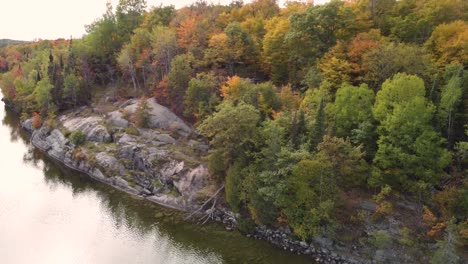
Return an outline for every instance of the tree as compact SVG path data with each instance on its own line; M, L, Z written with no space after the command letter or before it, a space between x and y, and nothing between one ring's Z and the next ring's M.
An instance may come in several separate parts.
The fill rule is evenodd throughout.
M416 97L425 97L425 91L424 84L422 79L416 76L403 73L398 73L390 79L386 80L383 84L381 90L377 94L375 104L373 110L375 118L379 121L382 121L386 119L387 115L391 114L396 105L403 104L411 100Z
M222 33L212 36L209 42L210 49L206 50L206 58L213 63L218 63L226 67L229 75L235 75L235 67L238 65L246 65L253 64L255 57L255 52L253 40L246 30L237 22L233 22L228 25Z
M188 85L188 88L184 97L185 115L190 117L194 116L198 121L202 120L206 116L212 113L219 101L217 94L217 83L212 73L199 73L196 77L191 79Z
M459 20L448 24L442 24L437 26L430 37L425 44L426 48L429 50L436 60L439 66L443 66L452 63L457 63L466 66L468 59L468 22Z
M392 77L398 73L404 73L416 75L425 80L426 84L430 84L431 69L431 65L429 56L423 50L416 46L399 43L398 44L388 43L388 44L381 46L375 48L365 54L363 60L363 65L362 70L365 74L363 80L366 83L373 89L377 91L384 81Z
M338 39L346 40L353 33L345 29L354 22L354 14L350 8L345 6L343 1L332 1L326 4L308 7L305 11L291 15L290 20L290 30L286 38L291 48L289 53L290 61L297 61L299 67L309 66L314 63L315 59L319 58L328 51L328 49L335 45Z
M210 143L213 148L211 152L210 159L215 158L214 153L222 157L226 168L228 168L238 156L243 155L255 144L255 140L258 136L257 122L260 120L259 112L252 106L241 102L235 105L230 102L224 102L218 106L218 111L205 119L198 128L201 133L211 139Z
M177 55L177 37L175 32L171 29L164 27L159 26L152 29L151 43L153 59L153 64L157 70L160 70L160 75L161 77L169 74L172 59Z
M43 78L38 82L34 92L34 96L37 103L39 107L40 108L45 107L43 108L48 108L52 102L51 97L51 92L54 86L50 83L49 78L46 76Z
M172 110L179 114L183 113L183 99L185 94L188 87L188 84L193 75L194 71L192 65L194 61L194 57L190 52L185 54L179 55L174 58L171 63L171 70L168 76L168 85L169 89L168 98L168 102Z
M135 91L139 88L139 84L137 78L136 70L135 65L135 59L131 51L131 49L129 45L125 45L121 51L117 59L117 61L122 70L123 71L128 74L131 78L134 90Z
M450 79L446 85L442 89L441 97L439 107L439 117L441 122L446 129L446 133L449 145L453 145L453 132L456 112L461 102L462 96L463 95L461 83L461 79L458 75L453 75Z
M295 167L289 181L294 194L288 206L285 211L289 224L297 235L303 239L307 239L313 236L318 236L332 233L336 227L336 221L333 214L337 191L336 180L333 174L332 164L324 160L316 159L300 161Z
M444 175L443 169L451 162L451 155L446 149L442 148L443 141L439 134L435 132L431 124L434 114L435 109L433 105L427 101L424 97L415 95L407 101L403 101L398 104L393 104L393 108L382 121L378 129L379 138L378 141L378 149L374 159L374 164L379 170L380 176L383 176L383 180L391 186L411 191L417 191L418 182L433 184L437 184ZM376 100L382 102L379 93Z
M353 143L358 145L362 144L365 150L370 157L372 157L375 150L374 147L375 143L375 122L372 110L374 102L374 92L365 84L358 87L355 87L348 84L344 84L337 90L336 97L334 104L335 114L335 123L336 135L339 137L350 138Z
M337 185L343 188L356 187L363 187L369 173L369 167L364 159L364 154L362 151L360 146L354 147L349 140L345 140L341 138L326 136L324 136L323 140L317 147L317 153L314 158L323 162L331 163L331 167L334 176L337 182Z
M310 145L309 148L311 151L315 151L316 146L322 141L326 129L325 124L324 99L322 98L318 107L318 109L316 113L315 120L313 127L311 131Z
M148 105L147 98L144 96L139 99L136 110L133 117L133 120L135 124L138 128L145 128L149 126L150 120L150 111L152 110L150 106Z
M115 14L117 26L118 31L124 42L126 42L130 40L133 31L142 23L143 19L143 15L145 11L146 7L146 0L119 0L116 10Z
M456 246L455 244L457 240L457 236L455 220L453 219L447 224L445 239L437 242L438 249L434 253L431 260L431 264L456 264L459 262L459 258L456 252Z
M71 73L67 74L64 80L64 95L66 98L70 98L72 101L73 107L76 107L78 99L79 85L79 81L77 77L74 73Z
M263 48L262 57L267 66L266 71L269 72L272 81L276 84L283 84L287 82L289 78L289 69L288 46L285 40L286 35L289 29L289 20L282 17L275 17L266 24L267 32L263 39Z

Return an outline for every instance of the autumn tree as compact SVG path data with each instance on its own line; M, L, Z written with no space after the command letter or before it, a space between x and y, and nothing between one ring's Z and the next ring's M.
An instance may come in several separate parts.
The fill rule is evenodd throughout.
M466 66L468 59L468 22L459 20L448 24L442 24L437 27L425 44L427 48L435 58L439 66L443 66L452 63L458 63Z

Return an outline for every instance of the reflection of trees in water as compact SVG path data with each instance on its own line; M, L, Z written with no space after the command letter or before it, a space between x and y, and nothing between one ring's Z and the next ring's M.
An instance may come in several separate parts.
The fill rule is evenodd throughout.
M4 105L4 111L5 113L1 124L10 129L10 141L14 142L18 142L18 138L22 138L25 143L26 136L21 129L18 115L6 107Z

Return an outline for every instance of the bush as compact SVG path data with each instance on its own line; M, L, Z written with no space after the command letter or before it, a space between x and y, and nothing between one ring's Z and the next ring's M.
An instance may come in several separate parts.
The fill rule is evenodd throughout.
M391 245L392 241L392 240L389 234L384 230L376 230L378 231L374 231L369 235L371 235L370 239L370 243L379 249L383 249L388 247Z
M240 218L238 221L238 228L241 233L246 234L250 234L254 233L256 225L255 224L253 221L247 218Z
M42 124L42 120L40 115L36 112L33 113L32 122L32 126L35 130L36 129L40 128Z
M129 127L125 129L125 133L136 136L139 136L140 134L138 130L136 128L132 127Z
M69 138L71 142L72 143L77 146L82 145L86 140L86 135L80 130L75 130L77 131L73 131L70 135Z
M146 97L142 97L139 101L135 112L133 117L135 125L139 128L145 128L149 126L150 115L149 112L151 111L151 107L148 105Z

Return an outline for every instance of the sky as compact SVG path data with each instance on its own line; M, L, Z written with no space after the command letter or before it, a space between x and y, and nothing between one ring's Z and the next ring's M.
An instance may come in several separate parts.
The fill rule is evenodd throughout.
M48 39L67 38L80 38L85 32L85 25L91 23L98 18L105 12L107 0L0 0L0 39L10 39L31 41L37 39ZM194 0L147 0L147 6L174 5L177 9L196 1ZM211 0L215 3L229 4L232 0ZM321 3L326 2L329 0L315 0L315 3ZM117 6L118 0L112 0L113 7ZM281 6L286 0L279 0ZM250 2L250 0L244 0L244 4Z

